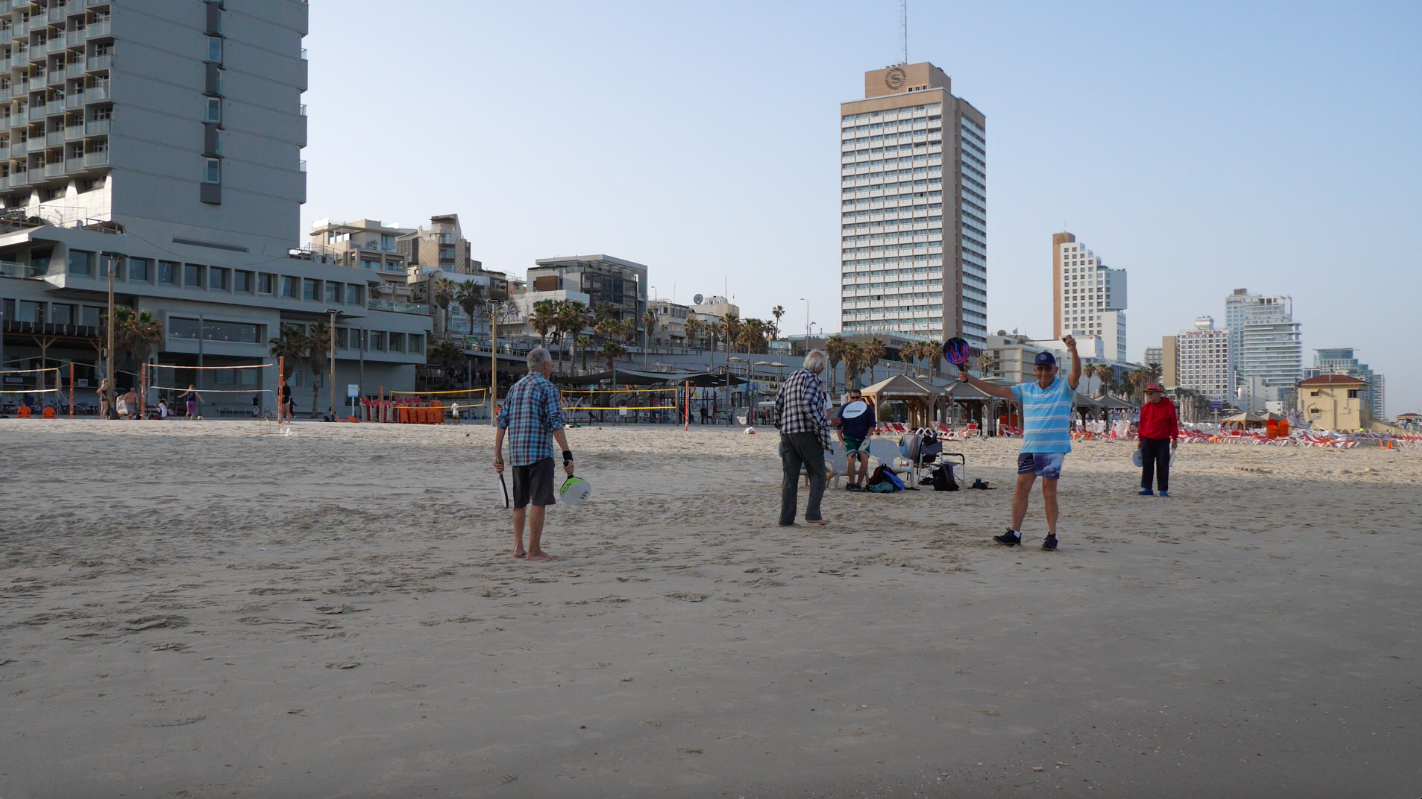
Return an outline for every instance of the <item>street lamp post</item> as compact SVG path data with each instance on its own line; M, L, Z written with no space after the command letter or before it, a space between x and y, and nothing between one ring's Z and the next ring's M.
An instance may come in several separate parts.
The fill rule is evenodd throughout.
M116 391L116 382L114 370L115 326L115 292L113 266L113 259L109 258L107 262L107 293L108 315L106 353L106 379L108 383L108 418L112 418L114 414ZM100 257L102 261L106 254L101 252Z
M810 319L810 308L808 298L799 298L806 303L806 312L807 324L805 348L806 356L809 353L811 345L811 331L812 323Z

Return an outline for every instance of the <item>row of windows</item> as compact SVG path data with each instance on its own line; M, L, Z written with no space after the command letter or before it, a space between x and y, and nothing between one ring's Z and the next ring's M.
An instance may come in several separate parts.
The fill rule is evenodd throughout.
M366 302L366 287L361 284L350 284L197 264L160 260L155 263L152 259L106 256L106 261L112 260L115 279L132 283L141 282L164 286L258 295L278 295L286 298L333 304L364 306ZM98 266L96 252L71 249L68 254L68 273L93 277L108 277Z
M852 123L860 126L877 122L888 122L919 117L939 118L941 114L941 104L935 103L902 108L894 110L866 112L842 116L842 126L847 127Z
M96 327L100 325L102 316L106 311L106 307L65 303L18 300L6 298L0 306L0 312L5 320L36 324L73 325Z
M942 223L942 215L933 216L898 219L873 219L869 222L851 222L842 225L842 230L873 230L888 233L896 232L892 228L910 225L936 225ZM875 216L883 216L876 212ZM853 216L853 214L847 214L844 216Z

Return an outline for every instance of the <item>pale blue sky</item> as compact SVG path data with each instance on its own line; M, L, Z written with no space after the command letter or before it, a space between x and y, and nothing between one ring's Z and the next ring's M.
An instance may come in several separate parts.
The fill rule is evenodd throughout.
M1050 331L1050 235L1064 226L1113 266L1130 271L1129 357L1208 313L1223 325L1223 297L1233 289L1292 294L1306 349L1350 345L1389 380L1388 414L1422 409L1417 300L1422 293L1422 3L932 3L910 2L909 60L934 62L988 119L989 326L1045 337ZM790 311L781 326L803 331L807 296L812 319L828 331L838 329L838 103L862 97L863 72L899 61L899 4L893 0L805 3L388 2L312 0L306 220L369 216L412 226L437 213L458 213L477 256L490 268L521 274L539 257L603 252L646 263L659 296L720 293L725 279L745 315L765 317L776 303Z

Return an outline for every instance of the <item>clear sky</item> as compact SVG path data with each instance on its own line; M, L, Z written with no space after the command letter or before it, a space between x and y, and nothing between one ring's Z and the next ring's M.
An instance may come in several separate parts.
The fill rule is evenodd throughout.
M433 214L458 213L476 256L488 267L522 275L536 258L602 252L647 264L656 293L682 302L729 287L746 316L767 317L774 304L786 307L785 330L803 330L807 316L827 331L838 330L838 103L862 97L863 73L901 60L898 2L502 2L314 0L311 5L308 182L304 220L372 217L413 227ZM1129 269L1129 357L1209 313L1223 326L1223 299L1233 288L1293 296L1308 365L1315 347L1350 346L1388 380L1388 414L1422 409L1419 304L1422 281L1422 3L959 3L910 1L909 61L933 61L988 119L989 328L1050 335L1050 234L1068 229L1112 266Z

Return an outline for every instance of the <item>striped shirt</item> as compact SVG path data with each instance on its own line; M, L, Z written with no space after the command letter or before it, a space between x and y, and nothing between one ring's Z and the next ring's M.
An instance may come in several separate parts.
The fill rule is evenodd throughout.
M1071 451L1070 438L1071 414L1076 394L1065 377L1058 376L1050 386L1044 389L1035 381L1019 384L1011 388L1023 411L1023 453L1067 453Z
M560 396L556 387L539 373L531 372L513 385L498 414L497 426L508 430L511 463L515 466L525 466L555 455L551 439L552 431L564 427Z

